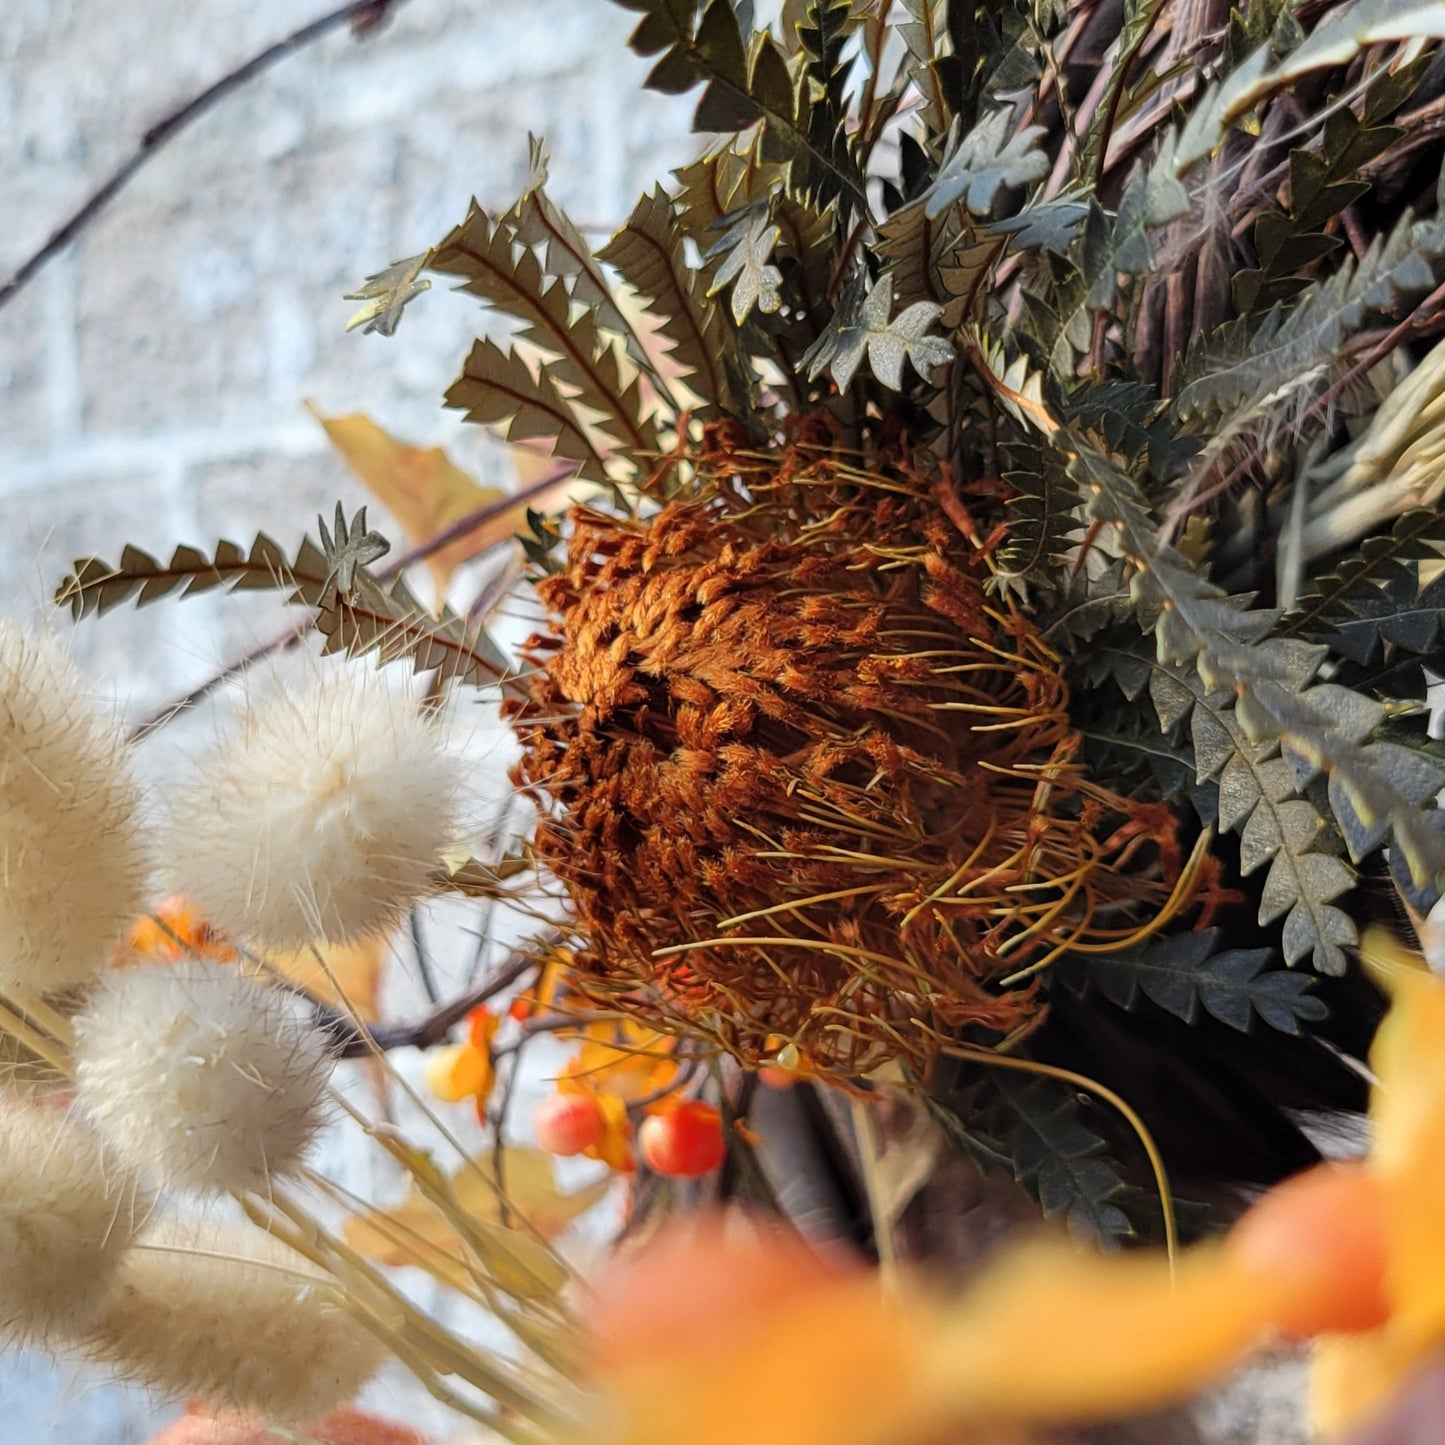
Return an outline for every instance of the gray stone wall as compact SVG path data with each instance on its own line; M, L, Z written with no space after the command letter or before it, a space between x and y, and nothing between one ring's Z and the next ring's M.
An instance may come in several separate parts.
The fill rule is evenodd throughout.
M75 245L0 314L0 614L43 614L66 636L70 623L45 602L77 554L115 555L126 540L163 555L178 541L248 540L263 527L288 547L340 498L353 507L366 499L301 403L309 397L327 414L362 411L418 445L441 444L484 480L509 480L505 453L440 405L481 321L474 303L439 287L411 308L394 340L343 332L361 278L440 239L474 195L490 209L510 205L526 173L528 131L546 137L554 155L551 190L581 224L607 229L621 220L642 188L693 153L688 104L641 92L644 68L623 45L632 17L602 0L408 0L385 29L361 42L342 32L291 58L230 98L160 153ZM131 149L148 126L237 63L329 7L316 0L0 0L0 277L5 277ZM73 652L133 716L150 711L277 627L280 609L256 595L125 608L73 630ZM174 1411L41 1356L0 1353L0 1439L7 1445L134 1445ZM440 1426L440 1420L399 1375L377 1386L374 1404ZM147 759L163 772L164 753L210 727L200 715L147 746ZM332 1171L365 1168L363 1159L336 1159Z

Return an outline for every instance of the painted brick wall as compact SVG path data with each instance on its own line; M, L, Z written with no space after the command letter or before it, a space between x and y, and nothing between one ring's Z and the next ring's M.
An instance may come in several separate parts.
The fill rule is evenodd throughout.
M411 309L394 340L343 333L354 304L342 298L367 275L440 239L474 194L490 209L509 206L525 176L528 131L546 137L554 155L551 191L581 223L610 229L648 183L692 154L687 105L639 91L644 69L623 46L631 17L601 0L409 0L386 29L360 43L344 32L284 61L167 146L70 252L51 264L0 316L0 613L45 613L65 632L70 624L43 602L78 554L115 555L124 540L164 554L178 541L247 540L262 527L288 546L338 499L365 500L301 404L308 397L329 413L361 410L420 444L442 443L482 477L506 477L505 457L440 403L479 325L474 303L438 288ZM0 0L0 277L8 274L161 116L222 73L326 8L321 0ZM121 611L73 630L76 657L136 715L152 709L279 625L279 609L253 594L242 603L212 598ZM135 1445L162 1417L145 1397L32 1354L0 1354L0 1439L7 1445ZM151 772L212 725L198 714L145 749ZM377 1403L425 1422L429 1403L394 1374L378 1388ZM367 1162L327 1149L326 1168L368 1191Z
M504 476L502 457L440 405L479 322L475 305L441 289L412 308L394 340L343 333L354 304L342 299L366 275L441 238L474 193L488 207L508 206L525 176L528 131L545 136L554 154L552 192L580 222L605 228L621 219L645 184L692 153L687 105L639 90L644 68L624 47L631 16L598 0L409 0L386 29L361 42L342 32L284 61L167 146L86 234L0 315L0 610L38 602L64 573L73 555L131 540L151 551L228 534L243 542L261 525L289 545L320 508L360 495L300 404L308 396L329 412L363 410L416 441L443 441L479 473ZM8 273L171 106L325 6L291 0L5 0L0 6L0 275ZM85 663L114 672L138 710L195 680L256 623L210 601L118 615L77 630L75 652Z

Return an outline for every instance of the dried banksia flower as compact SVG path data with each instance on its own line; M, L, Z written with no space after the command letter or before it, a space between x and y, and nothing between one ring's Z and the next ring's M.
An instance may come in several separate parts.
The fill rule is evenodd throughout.
M429 887L429 877L454 834L459 810L459 767L446 751L438 727L375 674L339 668L321 674L301 692L273 696L245 716L238 731L206 758L191 781L174 792L168 854L179 891L218 927L277 946L295 948L317 939L344 941L391 927Z
M576 917L575 980L591 996L759 1063L786 1041L817 1067L854 1073L901 1054L926 1067L941 1042L964 1028L989 1041L1026 1032L1041 1015L1035 973L1066 949L1124 945L1180 906L1192 889L1168 809L1117 796L1084 774L1060 661L1023 615L989 590L989 546L971 532L964 508L898 464L876 475L848 463L817 428L778 455L745 454L716 429L689 485L646 520L575 511L565 565L538 585L554 628L531 642L533 699L512 712L526 751L516 777L542 802L536 855L566 885Z
M265 1190L270 1178L295 1172L324 1117L323 1099L331 1064L325 1041L297 1000L278 989L247 978L230 965L193 961L117 971L93 996L75 1020L77 1097L105 1139L125 1162L169 1184L210 1191Z
M89 1129L46 1106L7 1098L0 1107L0 1336L12 1340L62 1341L90 1328L103 1308L113 1284L118 1262L150 1206L134 1181Z
M147 848L139 817L140 793L127 771L124 740L116 724L86 695L83 681L69 657L52 638L0 621L0 866L0 987L41 995L90 978L102 967L112 946L143 907L148 873Z
M198 1396L214 1406L259 1412L276 1421L299 1422L319 1416L350 1399L384 1362L384 1349L343 1307L339 1287L301 1256L253 1226L167 1222L142 1238L120 1264L116 1289L98 1325L85 1343L88 1356L127 1377L173 1397Z

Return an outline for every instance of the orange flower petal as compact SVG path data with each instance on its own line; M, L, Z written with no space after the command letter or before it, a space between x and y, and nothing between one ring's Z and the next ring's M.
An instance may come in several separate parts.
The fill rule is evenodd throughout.
M1183 1257L1172 1281L1166 1259L1155 1253L1121 1257L1081 1253L1061 1241L1039 1240L1010 1251L956 1304L949 1307L926 1343L932 1388L962 1416L1046 1424L1110 1419L1144 1411L1185 1397L1238 1362L1269 1331L1269 1299L1251 1288L1252 1278L1219 1250L1203 1246Z
M469 1098L484 1100L489 1095L494 1081L493 1068L488 1054L468 1044L453 1044L433 1049L427 1057L426 1079L434 1095L445 1102L457 1102Z
M1226 1248L1240 1267L1257 1274L1256 1290L1268 1292L1273 1323L1286 1333L1303 1337L1329 1331L1354 1331L1378 1327L1389 1317L1390 1305L1386 1290L1387 1252L1383 1188L1376 1172L1361 1162L1318 1165L1271 1190L1247 1212L1231 1232Z

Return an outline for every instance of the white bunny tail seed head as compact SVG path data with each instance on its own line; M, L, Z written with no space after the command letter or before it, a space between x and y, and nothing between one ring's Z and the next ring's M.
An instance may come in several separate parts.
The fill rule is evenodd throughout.
M271 1178L295 1173L325 1116L325 1090L331 1065L325 1039L298 1001L280 990L243 976L232 965L192 962L118 970L98 989L75 1020L76 1098L104 1139L125 1163L170 1185L205 1191L266 1190Z
M178 889L213 922L235 933L280 947L299 947L312 940L348 941L392 927L430 888L429 877L457 830L461 792L461 765L446 749L438 726L377 674L332 667L295 695L276 695L257 706L174 795L168 855Z
M7 1098L0 1102L0 1340L54 1344L75 1338L95 1325L114 1285L117 1266L151 1203L93 1132L49 1106Z
M91 978L104 966L110 949L144 908L149 872L148 848L140 816L140 791L128 773L125 742L115 722L87 696L80 674L59 644L49 637L0 620L0 987L42 995Z
M254 1411L278 1422L297 1422L318 1417L351 1399L385 1361L382 1346L343 1306L338 1286L297 1253L252 1226L167 1222L126 1255L119 1272L118 1286L99 1325L88 1341L87 1354L124 1376L174 1397L200 1396L213 1406Z

